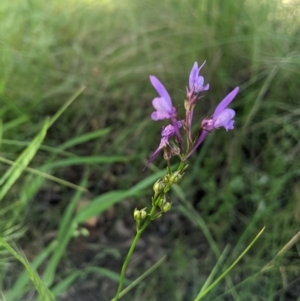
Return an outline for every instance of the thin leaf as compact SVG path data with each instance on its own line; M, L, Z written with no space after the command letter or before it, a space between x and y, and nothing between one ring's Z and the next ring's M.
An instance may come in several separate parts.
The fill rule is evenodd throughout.
M79 144L81 144L91 140L96 139L102 136L107 135L110 131L110 129L109 128L105 128L100 130L84 134L71 139L67 141L61 145L59 147L60 150L64 150Z
M90 164L111 163L120 162L125 162L130 160L130 158L125 156L85 156L87 157L82 157L68 158L60 160L45 164L40 168L59 168L69 166L79 165Z
M13 286L7 293L6 295L7 301L13 301L17 299L20 299L26 292L27 291L26 286L30 281L30 276L27 271L23 271L19 276ZM31 264L31 265L33 269L37 269L45 260L49 255L57 246L57 241L54 241L46 247L34 260Z
M265 230L265 227L262 228L262 229L256 236L252 241L240 255L219 277L206 289L198 294L198 295L194 300L194 301L198 301L200 300L210 291L227 275L237 264L250 249L257 240Z
M54 279L56 270L59 263L64 254L68 244L73 235L73 233L76 227L76 223L74 221L72 217L76 209L77 204L80 199L82 195L82 192L78 191L74 196L69 204L67 208L60 224L57 236L58 243L57 247L54 251L49 261L46 269L44 273L43 279L48 286L52 284ZM87 182L87 174L85 174L83 179L81 183L82 186L85 186Z
M136 286L143 280L157 269L166 259L166 255L165 255L160 259L151 267L144 273L140 276L128 286L122 291L120 292L119 297L120 298L122 297L132 289ZM110 300L113 301L114 299Z
M17 159L15 162L6 172L0 179L0 185L3 185L0 190L0 202L3 198L7 192L20 176L29 163L35 155L39 148L46 134L49 124L49 119L44 124L43 128L41 130L38 134L33 140L30 144Z
M52 116L49 123L49 127L51 127L53 124L62 114L72 103L84 90L85 88L84 86L80 88L71 96L71 97L56 113L53 117Z
M30 265L26 259L18 253L5 241L1 238L0 239L0 245L1 245L7 249L15 258L23 264L36 288L40 297L43 301L55 301L55 297L54 296L49 289L48 289L40 278L36 271Z
M28 167L26 167L25 170L26 171L44 178L51 181L58 183L64 186L68 187L81 191L85 192L88 190L84 188L72 183L56 177L41 171ZM13 165L15 162L0 156L0 162L7 163L5 164Z
M94 199L86 206L80 210L77 214L75 219L76 223L80 223L85 221L94 216L99 214L103 212L113 205L123 200L128 197L133 196L137 194L137 192L133 192L126 190L128 191L115 191L106 193L99 196Z

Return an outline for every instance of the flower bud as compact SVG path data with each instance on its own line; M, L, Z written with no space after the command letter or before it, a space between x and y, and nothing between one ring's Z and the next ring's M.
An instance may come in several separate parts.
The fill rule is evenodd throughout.
M159 208L163 208L162 207L166 202L166 196L164 195L158 199L156 203L156 204Z
M140 221L146 218L147 216L146 208L140 210L139 211L136 207L133 213L134 218L136 221Z
M165 175L163 178L163 182L166 183L170 182L169 181L169 175Z
M80 230L80 234L84 237L88 237L90 233L89 233L88 229L84 228L81 228Z
M176 155L178 155L176 156L180 155L180 148L174 145L174 146L171 147L171 154Z
M147 217L147 213L145 209L147 208L145 208L141 210L140 211L141 220L145 219Z
M171 184L173 184L177 183L181 180L183 175L179 172L181 171L176 171L178 172L175 172L171 175L169 180Z
M184 100L184 107L186 111L189 109L189 100ZM188 94L187 97L188 99Z
M159 180L154 184L153 189L155 193L155 194L159 194L160 193L164 190L165 184L160 180Z
M136 208L135 207L133 214L133 216L136 221L140 220L140 210L139 210Z
M164 212L168 212L171 208L171 203L167 202L161 207L161 210Z
M172 156L171 151L169 147L166 147L165 149L164 147L164 151L163 156L165 160L169 161L170 160Z

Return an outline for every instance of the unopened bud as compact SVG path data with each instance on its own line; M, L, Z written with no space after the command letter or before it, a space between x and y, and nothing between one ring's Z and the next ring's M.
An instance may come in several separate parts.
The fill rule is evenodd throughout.
M161 207L161 210L164 212L168 212L171 208L171 203L167 202Z
M154 192L157 194L161 193L164 189L165 185L161 180L160 180L156 182L153 187Z
M135 220L140 220L140 211L136 208L135 207L133 214Z
M147 213L145 209L147 208L145 208L140 211L141 217L142 220L146 218L147 217Z
M189 109L189 102L190 101L186 100L184 102L184 107L186 111ZM188 98L188 95L187 96Z
M170 160L172 156L171 152L169 148L164 148L164 151L163 156L165 160L169 161Z
M143 210L138 210L136 207L133 213L134 218L137 222L138 221L145 219L147 216L146 208L142 209Z
M165 175L163 178L163 182L166 183L170 182L169 181L169 175Z
M156 203L156 205L160 208L164 207L163 206L166 202L166 196L164 195L158 199Z
M80 234L85 237L88 237L89 236L89 232L88 229L84 228L81 228L80 230Z
M171 153L174 155L180 155L180 148L174 145L174 146L171 147Z
M182 173L181 175L180 171L176 171L178 172L175 172L171 175L169 180L171 184L174 184L179 182L182 178Z

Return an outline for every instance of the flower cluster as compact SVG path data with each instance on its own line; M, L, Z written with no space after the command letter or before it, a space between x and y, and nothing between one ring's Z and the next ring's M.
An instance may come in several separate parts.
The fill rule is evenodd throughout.
M189 84L187 88L186 99L184 104L186 112L185 119L181 120L178 115L177 109L173 106L171 98L165 87L155 76L151 75L150 80L152 84L159 96L153 99L152 103L155 110L151 115L152 120L156 121L161 120L168 119L170 124L162 128L161 139L159 146L154 152L149 159L146 166L153 161L158 154L163 150L165 160L169 163L170 158L175 155L180 157L182 162L192 155L199 146L205 139L209 133L216 129L224 127L226 131L234 129L234 121L235 111L228 107L239 91L239 87L234 88L218 105L210 118L206 118L199 122L200 127L193 137L192 132L193 111L198 100L201 96L202 92L209 90L209 84L204 84L204 77L199 74L205 62L199 67L197 62L195 62L190 72L189 79ZM184 130L186 137L186 143L183 145L181 131ZM175 137L174 141L170 141L171 137Z

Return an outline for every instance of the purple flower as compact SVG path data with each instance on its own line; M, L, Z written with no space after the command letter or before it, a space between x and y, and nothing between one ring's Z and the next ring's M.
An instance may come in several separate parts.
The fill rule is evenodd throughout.
M205 91L209 89L209 84L207 84L204 86L203 87L204 82L204 78L203 76L199 76L199 73L202 67L204 66L205 62L204 60L204 62L199 68L197 62L195 62L191 70L189 77L189 91L193 93L193 94L197 94L201 92L201 91Z
M235 111L227 107L233 100L239 91L239 87L237 87L227 95L219 104L216 108L211 119L204 119L202 122L202 127L203 131L196 142L193 148L184 159L185 160L192 155L199 146L205 139L210 132L215 129L222 127L224 127L226 131L234 129L234 121L233 119L235 115Z
M176 118L176 109L173 107L170 95L169 94L163 85L155 76L151 75L150 78L151 83L158 93L160 97L154 98L152 102L153 106L156 110L156 111L151 114L151 116L152 120L157 121L157 120L170 119Z
M159 146L151 156L145 166L144 169L153 161L162 149L169 145L169 138L171 138L176 132L176 130L174 126L170 124L170 125L167 126L162 128L161 139ZM182 122L184 121L177 121L177 125L178 129L181 127L182 127Z
M155 76L151 75L150 78L151 83L158 93L160 97L154 98L152 102L153 106L157 110L151 114L151 117L154 121L166 119L170 119L171 122L175 130L176 135L178 140L181 145L182 141L182 140L177 123L176 116L177 118L177 112L175 107L173 107L170 95L169 94L163 85Z
M212 119L204 119L202 122L202 129L209 132L215 129L217 129L221 127L224 127L226 131L234 129L234 121L233 119L235 115L235 111L229 108L227 108L228 106L233 100L237 94L239 90L239 87L237 87L227 95L219 104L216 108L213 114Z

